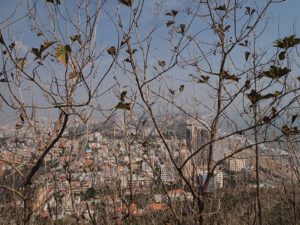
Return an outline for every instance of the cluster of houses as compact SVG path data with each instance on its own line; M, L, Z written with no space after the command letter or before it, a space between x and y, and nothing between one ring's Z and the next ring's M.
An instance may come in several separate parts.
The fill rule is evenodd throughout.
M193 201L193 196L184 185L182 175L191 180L196 180L201 187L207 178L207 169L205 157L206 148L190 160L186 161L190 155L207 141L208 133L201 127L189 125L184 130L184 134L176 136L176 131L166 139L169 149L165 147L163 141L158 137L150 134L149 130L136 138L128 139L119 132L111 129L107 133L95 130L77 135L67 133L47 156L35 182L36 190L34 198L34 212L40 216L50 216L54 219L61 219L68 215L74 215L86 217L96 216L95 208L102 209L97 211L108 217L118 214L130 213L134 215L142 215L150 212L168 210L170 201ZM2 148L0 154L0 175L4 176L11 168L7 161L18 162L28 162L34 151L30 139L22 143L22 152L19 157L18 152L12 153ZM216 170L208 185L208 191L212 193L223 188L224 184L224 174L223 170L224 164L221 164ZM218 151L213 156L215 161L229 153L233 148L235 141L229 141L217 142L215 147ZM237 172L247 167L244 157L235 157L226 161L229 169ZM142 206L130 199L132 196L151 193L152 198L144 202ZM181 173L177 170L184 163ZM10 145L16 145L12 141Z

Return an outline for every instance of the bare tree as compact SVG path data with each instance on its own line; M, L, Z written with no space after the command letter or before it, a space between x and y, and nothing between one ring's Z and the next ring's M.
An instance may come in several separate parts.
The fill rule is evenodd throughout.
M77 117L84 121L88 120L93 110L91 103L92 99L98 96L103 81L111 68L111 64L100 71L97 64L101 59L102 52L96 48L96 40L97 26L105 1L79 1L75 4L70 2L52 1L29 1L23 4L23 13L31 33L41 44L36 44L26 49L26 43L18 40L19 36L12 36L10 32L14 24L18 24L19 19L13 19L11 23L6 23L10 18L2 22L1 34L0 38L2 53L2 65L1 78L2 86L1 97L3 104L2 108L11 113L18 113L19 121L15 127L15 132L19 133L27 131L26 138L32 138L34 142L26 152L30 156L24 159L27 164L15 170L20 172L22 183L20 191L7 187L5 188L15 190L24 203L24 211L23 224L29 224L32 213L32 197L34 190L35 176L42 166L46 157L57 144L72 120ZM52 123L47 126L41 123L41 117L45 113L51 116ZM42 25L48 17L47 26ZM44 14L49 15L44 18ZM106 91L102 88L101 92Z
M144 1L140 1L131 7L132 11L129 26L124 26L125 17L118 20L119 28L123 34L127 49L128 57L124 60L126 64L119 63L122 70L135 80L135 84L140 96L139 100L148 113L157 132L167 150L170 160L194 198L195 209L200 218L193 218L195 223L203 224L206 217L215 213L204 207L215 172L223 162L242 152L254 151L256 178L256 205L254 220L259 224L263 224L263 216L260 193L260 146L263 144L281 142L282 137L298 134L297 127L283 124L281 120L286 112L297 105L298 93L298 85L292 87L288 84L296 78L288 76L291 72L289 57L292 48L299 44L299 39L293 35L276 41L274 50L263 48L258 44L267 28L268 22L267 12L272 5L282 1L267 1L263 6L253 1L193 1L186 10L169 9L165 11L166 23L157 25L146 34L141 28L140 17L144 11L143 7ZM164 132L165 127L160 125L156 109L163 104L167 104L181 112L196 123L200 124L207 135L206 140L199 145L193 146L190 154L180 165L176 161L172 149ZM169 73L177 73L182 68L180 72L185 74L176 79L184 82L186 74L198 85L190 103L188 97L184 96L187 100L187 104L183 105L180 97L186 86L190 88L190 84L179 84L167 78ZM213 155L220 154L215 144L225 139L234 138L239 135L243 135L239 139L240 145L225 157L219 157L216 161ZM164 54L164 60L151 51L155 45L154 36L155 32L162 32L166 25L169 37L164 38L170 54ZM195 182L194 177L191 181L182 171L190 161L198 161L197 168L193 162L194 170L206 175L203 183ZM202 116L188 108L188 103L192 105L199 105L200 111L211 113L204 123ZM228 128L226 134L220 134L219 129L224 126ZM180 14L187 14L186 20L180 19ZM194 26L202 27L194 30ZM272 131L276 133L274 137Z
M170 1L149 2L142 0L121 0L116 4L105 0L76 2L55 0L38 1L28 0L20 10L25 15L17 19L14 13L1 23L0 43L2 52L1 93L2 112L13 113L18 121L12 131L14 139L6 138L6 148L10 158L0 160L14 167L8 179L21 178L21 183L4 181L1 188L11 192L14 198L23 201L23 224L30 224L34 213L33 195L41 184L38 173L44 169L52 174L54 180L63 173L66 177L73 215L77 224L81 223L83 211L76 206L74 186L85 169L87 176L97 177L100 170L105 175L100 190L95 191L93 186L86 190L82 179L79 183L90 223L138 222L147 224L160 222L182 224L265 224L275 222L269 216L281 206L290 217L289 223L298 224L297 191L295 183L298 179L298 143L297 110L299 106L299 80L292 71L296 68L297 50L300 40L294 35L280 37L270 41L264 36L269 30L269 13L274 4L282 4L283 0L270 0L259 3L253 0L193 0L172 6ZM89 138L94 131L94 116L100 116L105 122L101 124L113 138L104 145L97 156L109 164L96 167L93 163L79 167L83 149L89 150ZM11 32L21 22L26 21L30 30L29 35L42 42L26 48L26 41ZM152 201L158 192L163 196L165 202L160 205L163 215L161 219L153 212L153 205L141 203ZM139 186L138 166L147 168L152 178L143 182L153 183L152 188ZM63 172L45 167L48 158L63 165ZM286 164L290 170L287 177L277 169ZM102 206L90 204L89 200L95 198L97 192ZM143 215L139 218L136 204L143 206ZM119 167L128 173L124 181L119 172ZM32 140L29 144L20 144L20 137ZM81 126L85 127L80 140L76 135ZM53 192L58 212L57 186ZM115 128L121 141L115 146ZM234 215L234 210L242 210L245 216ZM271 198L273 193L281 193L277 200ZM121 211L123 216L116 218L111 215ZM65 141L72 144L67 147L59 147ZM275 189L263 189L264 185L272 185ZM49 114L50 119L43 121L43 114ZM118 116L123 119L110 124ZM124 158L122 163L117 159L120 155ZM124 147L125 155L119 150ZM25 154L19 154L22 147ZM283 205L282 201L293 203ZM100 38L106 35L111 39ZM72 128L74 136L69 134Z

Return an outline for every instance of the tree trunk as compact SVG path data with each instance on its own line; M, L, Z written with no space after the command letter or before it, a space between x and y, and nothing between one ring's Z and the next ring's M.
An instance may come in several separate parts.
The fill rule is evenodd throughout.
M204 223L203 213L204 211L204 204L203 200L199 199L198 200L198 209L199 213L198 222L199 225L203 225Z
M31 184L26 184L24 188L24 208L23 223L24 225L28 225L31 224L32 208L32 191Z

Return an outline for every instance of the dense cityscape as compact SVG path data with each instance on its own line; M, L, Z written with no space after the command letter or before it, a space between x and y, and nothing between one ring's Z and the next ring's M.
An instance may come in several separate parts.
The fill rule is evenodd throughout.
M172 160L163 143L152 127L145 122L142 128L137 130L134 123L126 128L127 137L124 133L125 126L119 121L100 126L100 124L82 124L76 127L72 127L64 133L62 138L49 155L45 159L43 167L39 169L36 190L33 200L34 214L36 218L51 216L53 220L63 219L74 214L86 218L90 216L105 216L108 222L115 218L121 219L129 213L136 217L142 217L146 214L165 212L171 202L184 202L193 201L193 197L186 187L176 167L179 168L192 153L208 142L208 134L203 121L193 123L183 118L178 118L168 125L165 131L166 139L172 151ZM253 150L249 148L247 150L217 164L215 171L206 191L213 195L217 195L225 189L229 189L233 186L237 185L241 188L255 189L253 159ZM12 172L16 165L31 161L34 157L35 140L24 128L15 133L8 125L2 129L0 159L1 157L0 172L2 179ZM202 188L207 176L207 148L205 148L183 166L183 176L198 183L197 188ZM249 144L247 140L240 135L234 135L229 138L216 142L213 157L213 162L218 162L231 153ZM265 174L260 184L262 188L271 189L275 187L274 177L267 179L272 173L267 171L270 165L265 165L261 172ZM2 191L0 204L4 207L11 203L18 207L22 207L22 201L13 203L13 197ZM260 151L271 154L280 153L279 151L261 144ZM99 212L89 209L89 205L97 205ZM14 180L14 187L21 186L21 181ZM128 205L128 200L132 194L135 200ZM277 155L282 161L285 155L281 150L281 155ZM241 177L239 181L233 181L237 175ZM220 131L221 135L227 134Z

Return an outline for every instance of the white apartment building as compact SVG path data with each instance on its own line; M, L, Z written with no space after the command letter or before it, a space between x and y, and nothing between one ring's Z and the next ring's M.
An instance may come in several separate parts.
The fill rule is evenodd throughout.
M218 170L217 172L216 170L212 178L209 183L208 187L208 191L211 192L212 192L217 189L222 188L223 188L224 183L223 181L224 179L223 172ZM199 174L203 185L205 181L206 181L208 172L205 170L206 171L201 171Z

